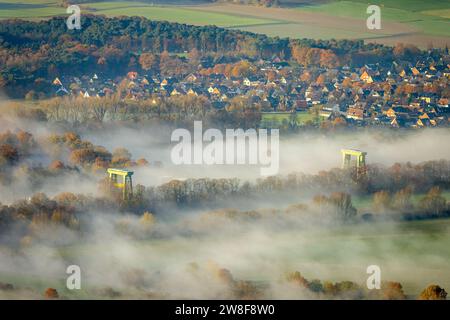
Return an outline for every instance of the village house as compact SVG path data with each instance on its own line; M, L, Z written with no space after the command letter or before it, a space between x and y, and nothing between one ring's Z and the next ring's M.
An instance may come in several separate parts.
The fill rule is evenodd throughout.
M99 73L70 76L62 75L54 78L51 83L53 96L80 96L86 99L108 96L120 91L122 98L138 101L151 98L155 103L171 97L192 96L204 96L215 110L224 110L234 97L245 97L252 105L256 105L266 112L310 112L310 108L317 108L320 116L328 120L340 118L349 125L375 125L418 128L432 126L449 126L449 96L441 93L450 76L450 66L430 57L420 60L414 65L401 65L395 61L388 65L368 64L360 68L345 66L330 69L315 66L307 67L292 67L278 56L268 59L248 60L257 67L252 75L245 76L232 76L214 72L210 73L195 72L167 77L162 77L156 72L141 75L136 71L130 71L124 76L111 79ZM226 56L202 58L199 68L212 68L218 63L234 63L233 58Z

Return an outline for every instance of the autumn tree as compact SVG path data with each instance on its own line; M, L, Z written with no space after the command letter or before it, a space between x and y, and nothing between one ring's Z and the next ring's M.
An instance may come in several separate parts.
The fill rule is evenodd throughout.
M58 204L61 205L68 207L75 207L78 201L78 196L70 192L62 192L54 197L54 200L57 201Z
M331 50L322 50L320 53L320 65L324 67L333 68L338 66L339 64L339 59L337 55Z
M89 164L94 162L97 157L93 149L91 148L83 148L79 149L76 149L71 152L69 158L70 162L75 165L84 165Z
M190 63L194 66L197 66L200 60L201 56L200 52L194 47L188 54L188 58Z
M332 121L333 127L337 128L342 127L348 126L347 125L347 121L342 117L337 117Z
M297 62L297 63L305 65L306 63L306 56L308 48L302 47L297 45L292 47L292 53L291 51L292 58L296 60Z
M344 281L340 282L336 282L335 286L336 293L340 299L360 299L364 298L364 293L361 287L357 284L353 282L349 281Z
M398 282L387 281L381 283L381 291L380 289L381 298L385 300L405 300L406 298L402 285Z
M233 297L234 299L245 300L250 300L261 299L261 291L256 284L250 281L239 280L234 282L232 287Z
M58 225L63 223L64 221L64 212L60 210L54 210L51 216L51 222Z
M303 277L299 271L294 271L296 272L290 272L285 274L284 277L285 281L287 282L303 288L308 289L309 287L309 283L307 279Z
M353 282L349 281L345 281L334 283L327 281L323 281L323 293L329 297L343 299L360 299L364 298L364 292L362 288L357 284Z
M235 64L234 64L233 68L231 72L231 76L235 77L248 76L254 71L254 67L250 62L246 60L243 60L239 62Z
M393 53L395 57L400 58L411 60L418 56L420 54L420 50L417 46L410 44L397 43L394 47L393 49Z
M389 209L391 208L392 201L390 193L384 190L380 190L382 191L375 192L373 196L373 207L376 212L384 212Z
M103 122L107 114L113 110L115 104L117 104L116 98L113 96L106 96L101 98L100 98L90 101L89 104L91 111L92 119L95 121L99 122Z
M353 207L350 194L341 192L334 192L330 197L329 201L334 205L337 215L344 220L348 220L356 216L357 210Z
M32 205L37 209L42 211L48 209L52 209L54 208L56 203L52 203L52 201L48 198L46 194L40 192L33 195L30 200L31 205Z
M45 298L50 299L55 299L59 298L59 295L56 289L52 288L47 288L44 293Z
M137 165L143 167L145 167L149 165L149 162L144 158L139 158L141 159L137 159L136 162Z
M121 148L117 148L113 151L111 163L114 165L119 166L126 166L131 160L131 153L125 148L119 147Z
M396 192L393 197L393 207L397 210L401 212L405 212L404 211L413 209L413 206L411 198L412 194L412 189L408 187L406 187Z
M296 62L305 66L309 66L313 65L331 68L338 66L339 62L339 58L333 51L328 49L313 48L297 45L293 45L291 51L292 57Z
M447 203L446 199L442 195L442 190L438 187L432 187L429 191L424 198L421 199L419 205L420 209L424 211L424 213L428 213L436 215L440 215L447 210Z
M13 165L17 163L19 160L19 153L17 149L17 148L10 144L1 144L0 147L0 165L2 162L9 165Z
M418 298L420 300L446 300L447 294L447 293L444 289L437 285L429 285L428 287L423 290Z
M144 212L144 213L139 220L139 222L144 229L148 229L152 227L155 223L155 218L153 214L149 212Z
M147 53L142 53L139 58L139 64L140 64L142 69L148 71L146 70L151 70L154 66L156 62L156 58L155 55L149 52L145 52Z

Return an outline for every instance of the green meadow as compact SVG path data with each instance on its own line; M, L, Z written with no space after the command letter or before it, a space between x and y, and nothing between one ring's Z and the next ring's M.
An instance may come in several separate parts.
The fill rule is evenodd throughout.
M291 114L286 112L270 112L264 113L263 111L262 116L262 120L261 118L262 123L270 124L274 127L282 125L283 121L289 121ZM304 124L309 121L314 121L314 115L310 113L306 112L297 112L296 116L297 120L297 123L300 125Z
M118 1L104 2L83 3L80 11L111 16L141 16L153 20L167 21L197 25L215 25L223 27L246 26L275 23L276 21L268 19L262 19L234 14L219 13L199 11L189 7L169 6L154 6L149 3L140 2ZM66 14L65 8L58 6L57 2L50 0L34 0L25 2L22 0L0 0L0 18L21 18L30 19L47 17Z
M127 15L132 16L142 16L154 20L164 20L174 22L198 25L216 25L222 27L244 26L271 23L276 22L268 19L260 19L249 17L211 12L204 12L193 9L173 6L152 6L147 3L119 2L87 3L86 7L95 9L95 13L113 16Z
M66 9L58 5L57 1L51 0L0 0L0 19L15 18L29 19L44 18L52 16L61 15L66 14Z

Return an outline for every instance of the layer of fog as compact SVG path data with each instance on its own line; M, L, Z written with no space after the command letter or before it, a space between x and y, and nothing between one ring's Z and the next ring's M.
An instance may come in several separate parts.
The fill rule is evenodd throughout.
M340 149L357 149L367 152L367 164L381 164L389 166L397 162L406 162L417 163L430 160L449 159L450 153L449 128L400 132L391 130L381 131L358 131L334 134L306 133L294 135L281 135L280 139L279 156L280 160L279 175L286 175L293 172L313 173L341 166L342 158ZM118 146L122 146L130 150L136 159L143 157L151 162L160 161L164 164L162 168L151 167L144 170L139 170L135 178L137 183L148 186L160 184L175 179L200 178L238 178L252 181L262 177L260 171L261 165L173 165L171 158L171 150L177 143L169 141L173 128L147 128L119 128L87 134L87 139L97 144L101 144L111 150ZM203 146L209 144L204 141Z
M450 230L449 221L434 221L432 232L426 232L408 222L395 224L387 223L344 226L320 225L312 227L306 219L290 219L287 226L280 223L283 217L271 218L243 223L238 221L214 219L208 221L194 218L174 223L157 222L150 231L123 234L118 228L125 220L128 226L139 226L138 217L96 212L88 219L90 232L82 237L66 229L55 229L41 234L42 243L37 241L29 247L12 250L0 246L0 278L2 282L10 282L19 290L30 287L30 298L40 298L45 287L54 287L66 298L94 297L106 299L101 290L109 288L121 294L120 298L225 298L230 290L217 274L219 269L227 268L237 280L250 280L264 283L267 287L268 298L310 298L308 293L298 289L289 291L280 280L285 272L300 271L309 280L316 279L336 281L350 280L364 285L367 278L366 267L375 264L381 267L383 281L400 281L404 286L405 292L413 297L419 294L421 289L432 283L437 283L445 288L450 287L450 277L448 271L450 256L448 245ZM73 264L80 265L82 272L82 291L70 291L65 288L66 267ZM12 293L0 291L0 298L11 298Z
M205 225L206 233L181 219L159 222L157 237L138 239L117 233L116 223L125 217L110 212L93 213L88 233L81 236L66 230L48 232L52 241L35 242L31 247L12 249L6 246L0 247L0 282L10 282L20 288L29 287L54 286L68 297L78 297L76 293L65 290L65 268L71 264L81 265L84 284L87 288L110 287L122 292L125 297L151 297L152 292L162 292L173 298L221 298L226 291L222 283L209 278L209 272L204 272L203 276L193 275L188 266L193 262L206 269L213 265L229 269L236 279L262 281L270 284L271 298L309 298L306 294L299 292L287 294L285 288L279 288L279 278L285 271L300 270L306 278L337 281L352 280L363 284L367 276L365 272L368 265L377 263L382 269L384 279L402 282L407 293L418 294L420 289L432 283L437 283L447 289L450 285L448 269L450 253L448 247L450 230L446 221L442 222L446 229L429 235L420 231L400 237L401 226L393 223L333 229L333 227L309 227L308 221L299 221L283 229L275 219L252 224L241 224L228 221L219 228ZM416 162L450 158L449 128L406 132L386 131L382 133L367 131L333 134L306 133L280 137L280 175L295 172L314 173L341 165L341 148L356 148L368 152L368 163L391 165L396 162ZM259 166L174 166L170 160L170 135L173 128L155 127L108 127L81 133L82 138L112 150L118 147L128 148L135 159L143 157L150 161L150 167L137 169L133 181L146 186L156 185L178 178L228 178L237 177L242 180L254 180L260 178ZM59 179L49 179L37 190L29 189L26 182L18 177L12 185L0 186L0 202L9 203L38 191L53 195L62 192L96 194L97 179L86 179L76 174ZM39 140L54 131L42 125L16 121L2 123L1 131L19 129L30 131ZM298 198L277 201L230 203L229 208L278 207L304 201ZM41 291L37 294L26 291L13 297L39 297ZM190 212L189 218L195 219L204 212ZM0 298L11 298L11 294L0 291ZM130 223L137 223L138 217L129 216ZM162 161L162 168L152 165L156 161ZM45 167L50 159L41 159ZM187 212L180 210L178 216Z
M450 159L450 151L449 128L433 129L400 131L392 130L368 130L360 129L356 131L324 134L316 132L280 135L279 158L279 175L286 175L293 172L298 172L314 174L320 171L342 166L340 149L358 149L367 152L367 164L381 164L389 166L397 162L407 162L416 163L429 160ZM111 152L120 146L130 150L134 160L144 158L151 163L147 168L135 168L134 182L147 186L156 186L174 179L203 178L235 178L251 181L261 178L261 165L174 165L171 158L171 152L176 143L171 141L171 134L175 128L154 123L148 125L132 124L108 124L100 128L92 129L78 129L82 139L107 148ZM45 138L54 133L62 133L67 130L78 130L45 123L37 123L15 118L2 114L0 121L0 132L20 129L32 133L37 140ZM34 162L47 166L53 159L35 156ZM86 186L89 193L96 188L97 181L93 178L90 187ZM70 180L66 183L61 183L61 189L70 186ZM0 194L5 193L4 187L0 186ZM22 186L10 189L20 190ZM0 201L8 203L4 197ZM44 187L41 191L45 192L48 188ZM52 182L52 187L59 184ZM203 142L204 147L209 143ZM163 165L157 166L158 161Z

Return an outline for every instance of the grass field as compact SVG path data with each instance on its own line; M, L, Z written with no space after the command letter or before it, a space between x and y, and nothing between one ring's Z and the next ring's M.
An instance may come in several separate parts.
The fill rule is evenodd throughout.
M291 1L289 8L267 8L224 4L206 5L202 2L191 1L177 5L153 5L149 2L129 1L117 1L93 2L82 5L82 13L87 12L112 16L126 15L141 16L151 19L198 25L212 25L243 30L275 36L297 38L334 39L361 39L388 44L394 44L398 42L413 43L425 48L429 43L442 47L450 43L450 1L431 0L427 1L417 0L375 0L370 2L381 5L382 30L370 30L366 29L367 7L367 0L323 1L319 2L309 1L309 3L295 6L295 1ZM65 9L55 0L0 0L0 18L14 18L37 19L57 15L65 15Z
M262 122L269 122L274 126L281 125L283 122L283 120L289 121L290 115L290 113L282 112L270 112L266 113L262 113ZM304 124L308 121L314 121L314 115L310 113L306 112L297 112L296 117L297 115L297 121L300 125Z
M142 16L154 20L165 20L173 22L200 25L209 25L213 24L222 27L247 26L254 25L275 23L276 21L266 19L247 17L236 15L224 14L212 12L203 12L188 8L160 6L151 6L147 3L132 3L120 2L90 3L85 4L90 8L94 8L96 13L112 16L124 15L137 16Z
M8 1L0 0L0 19L13 18L22 18L26 19L43 18L51 16L67 14L65 8L58 6L56 0L6 0Z
M98 2L86 3L82 5L82 11L110 16L119 16L123 15L132 16L141 16L153 20L159 20L182 23L197 25L209 25L213 24L222 27L246 26L276 23L274 20L244 16L237 14L225 14L213 12L202 12L189 7L169 6L156 6L143 2L115 1L109 2ZM32 3L26 3L21 0L0 0L0 18L28 18L32 19L65 14L65 8L57 6L57 3L52 0L32 0Z

